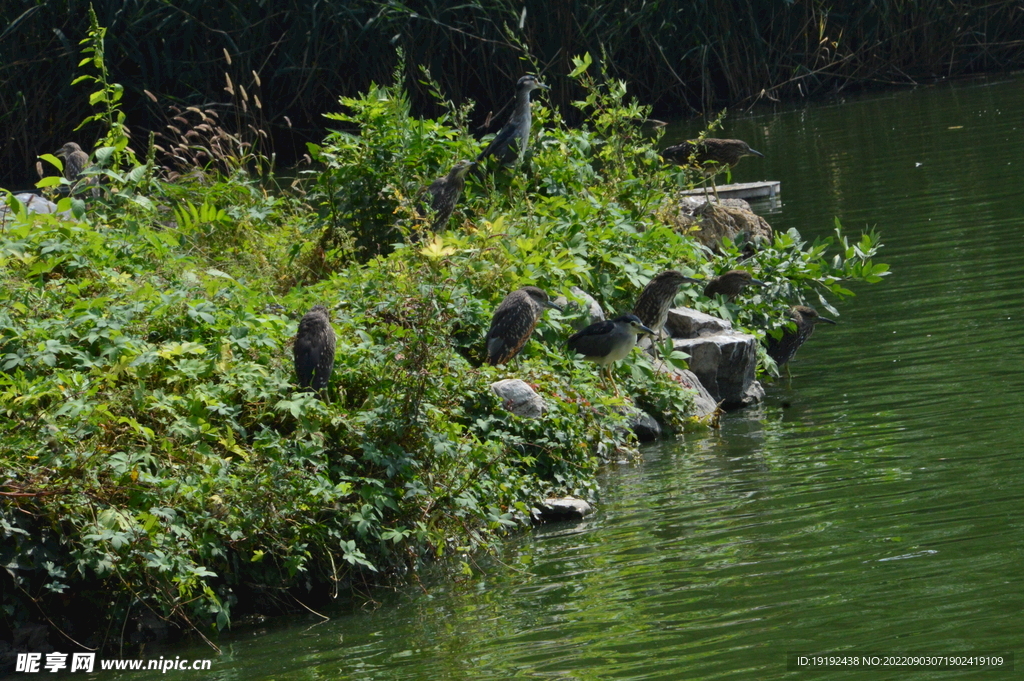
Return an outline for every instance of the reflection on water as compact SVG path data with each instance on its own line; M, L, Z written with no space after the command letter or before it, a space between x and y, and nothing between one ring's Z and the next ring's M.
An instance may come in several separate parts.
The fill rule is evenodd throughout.
M226 642L213 679L538 679L1005 678L1000 672L859 669L786 672L787 652L947 653L1010 652L1020 643L1024 489L1024 342L1021 181L1024 78L923 88L730 121L724 135L743 138L767 157L746 159L734 172L735 181L782 180L781 206L770 218L776 230L796 228L807 238L830 233L834 215L852 232L877 225L894 275L841 305L840 325L819 330L791 363L793 378L771 385L765 405L726 417L721 431L647 448L641 465L612 467L602 478L603 502L597 515L584 524L548 527L513 541L481 577L390 594L378 610L339 613L327 624L303 619L283 628ZM202 648L179 654L205 658Z

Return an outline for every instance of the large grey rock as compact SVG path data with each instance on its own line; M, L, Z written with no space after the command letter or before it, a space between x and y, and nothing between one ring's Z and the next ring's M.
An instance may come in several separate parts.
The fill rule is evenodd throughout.
M570 306L564 311L568 314L572 314L574 306L581 309L584 313L571 323L575 329L579 330L593 323L604 321L606 317L599 303L589 294L578 287L574 286L569 289L574 298L583 302L579 304L576 300L570 301L564 296L560 296L552 302L563 307Z
M573 520L579 520L593 512L592 506L585 501L574 497L565 497L563 498L549 498L537 503L532 510L532 516L535 522L543 522Z
M718 409L717 400L711 395L698 378L692 371L680 369L664 362L655 362L655 369L660 372L672 374L685 387L695 390L697 394L694 398L694 411L693 416L704 418L714 414Z
M30 214L36 213L41 214L56 214L64 219L73 219L70 209L58 212L56 203L44 197L30 193L20 193L14 195L25 207L27 213ZM10 209L6 204L0 202L0 224L3 224L13 219Z
M526 383L519 379L505 379L491 384L491 389L502 401L505 409L518 416L529 418L539 418L545 410L546 406L543 399Z
M732 331L732 325L729 321L688 308L674 308L669 310L665 327L670 336L674 338L694 338L706 335L713 335L723 332Z
M690 355L688 363L690 369L713 397L727 409L740 408L759 402L764 393L755 379L757 358L756 347L757 339L753 336L732 331L728 331L696 338L674 340L674 348Z

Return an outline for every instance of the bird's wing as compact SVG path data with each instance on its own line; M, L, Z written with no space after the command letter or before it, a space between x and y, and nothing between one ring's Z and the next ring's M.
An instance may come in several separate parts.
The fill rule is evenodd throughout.
M606 320L606 321L594 323L574 334L568 339L567 344L570 349L578 353L588 356L593 355L594 344L599 338L611 333L614 329L615 325L612 321Z
M476 160L481 161L483 160L507 143L515 136L516 126L514 120L509 120L491 141L485 149L480 154Z

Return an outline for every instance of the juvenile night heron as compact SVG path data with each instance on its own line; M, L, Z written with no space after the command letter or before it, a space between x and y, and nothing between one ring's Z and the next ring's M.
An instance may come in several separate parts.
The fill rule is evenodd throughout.
M327 308L322 305L317 305L301 318L294 346L294 366L300 388L311 388L319 392L324 390L328 386L334 362L336 340L335 333L331 325Z
M81 148L77 143L69 142L62 146L62 148L54 154L58 157L62 157L64 165L64 177L70 182L74 183L80 176L85 167L89 165L89 156Z
M490 156L494 156L503 163L508 164L521 160L528 146L532 123L530 93L536 89L550 89L532 75L526 75L519 79L516 86L516 100L513 112L508 121L475 160L479 162Z
M619 393L611 373L611 365L627 356L635 345L637 336L644 333L654 335L654 331L645 325L636 315L627 314L608 321L595 323L572 335L568 340L567 345L570 350L583 356L585 360L598 364L602 373L601 381L604 386L604 372L606 371L618 397Z
M753 149L745 141L734 139L706 138L702 140L692 140L665 148L661 153L663 160L685 167L693 167L699 169L705 177L710 178L717 198L717 188L714 183L714 176L720 172L734 167L745 156L763 156L763 154Z
M652 278L640 295L633 309L633 313L645 325L655 331L656 336L660 334L664 327L670 309L674 302L680 286L684 283L701 283L701 281L684 275L676 270L667 270Z
M742 270L731 270L723 274L712 278L707 284L703 292L706 297L711 298L718 294L724 295L730 301L739 295L743 289L752 284L767 286L765 282L755 279L749 272Z
M453 211L462 194L465 183L465 175L477 162L467 160L460 160L452 168L446 176L437 179L426 189L432 197L431 207L435 212L435 218L431 226L431 230L438 231L446 226Z
M781 338L776 339L769 336L767 340L767 353L780 368L791 359L802 344L809 338L818 322L826 322L832 324L837 324L834 320L820 316L813 308L803 305L791 307L790 312L791 319L796 325L796 330L785 329Z
M547 294L536 286L526 286L508 294L494 312L490 328L486 336L487 363L496 366L507 362L517 355L530 337L536 325L546 308L562 309L557 305L550 301Z

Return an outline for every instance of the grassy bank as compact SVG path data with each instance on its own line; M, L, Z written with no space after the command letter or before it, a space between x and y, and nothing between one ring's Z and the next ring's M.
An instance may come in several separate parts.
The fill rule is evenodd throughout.
M613 77L627 80L640 100L656 107L660 118L678 118L694 112L833 93L849 87L918 83L965 74L1024 68L1024 16L1014 0L984 2L932 0L860 3L713 0L709 2L509 2L498 0L387 3L368 0L309 2L239 3L226 12L201 0L122 2L118 0L41 0L31 3L10 3L0 20L0 130L0 185L34 180L34 157L64 144L90 107L85 89L68 85L78 62L77 41L86 36L88 6L94 5L103 25L109 27L108 61L117 81L125 85L125 106L143 146L147 130L161 130L172 116L170 107L225 102L224 88L242 86L262 103L251 102L246 121L268 131L281 158L288 166L303 154L305 142L323 137L321 113L330 109L339 94L354 96L374 82L386 82L397 62L396 47L408 54L410 64L426 64L454 101L477 100L472 122L477 136L494 129L482 127L489 112L499 112L511 98L511 85L526 70L540 72L554 88L551 101L563 116L576 117L571 103L583 94L564 74L571 70L571 56L590 51ZM417 112L438 116L435 100L412 68L404 76Z
M628 311L648 279L665 268L682 268L708 277L740 263L741 253L730 246L714 257L660 219L679 187L693 181L684 170L664 166L636 123L649 113L627 98L624 82L599 83L578 59L572 76L585 96L577 104L584 125L571 128L555 110L535 104L533 155L526 169L474 175L447 231L430 235L415 209L419 189L480 148L469 131L468 111L437 96L438 118L415 118L399 72L386 84L342 101L333 118L344 127L310 149L314 167L288 186L247 173L260 159L223 156L221 164L177 175L173 183L152 164L129 153L112 84L94 80L109 128L102 196L72 206L82 219L17 214L0 235L0 501L4 634L34 622L46 624L58 649L70 638L90 646L111 645L152 615L207 636L245 615L316 606L361 585L414 571L423 561L450 556L470 570L469 556L527 520L531 503L548 494L595 495L595 473L603 461L635 452L618 400L600 387L594 367L568 356L564 348L575 315L549 312L513 366L483 366L483 340L492 312L508 291L533 283L556 295L576 285L594 294L608 311ZM878 241L803 243L791 232L742 265L774 283L741 305L701 299L695 304L762 335L786 322L786 308L799 300L841 299L850 280L877 281L885 267L870 263ZM289 345L299 317L317 302L329 307L339 342L329 402L295 390ZM636 353L616 370L624 394L672 430L686 427L692 395ZM520 419L505 412L488 385L510 375L534 384L550 408L541 420Z

